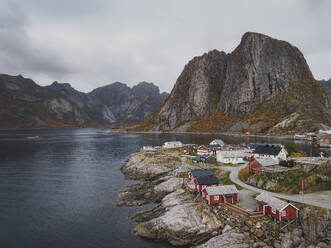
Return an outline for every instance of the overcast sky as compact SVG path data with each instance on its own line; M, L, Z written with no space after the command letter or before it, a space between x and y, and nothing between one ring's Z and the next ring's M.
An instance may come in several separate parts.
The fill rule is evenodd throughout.
M43 86L55 81L68 82L76 89L87 92L94 88L118 81L126 83L130 86L142 81L154 82L161 90L170 92L177 78L188 61L192 58L213 49L231 52L239 43L242 35L248 31L260 32L287 41L296 46L302 51L316 79L329 79L331 75L331 0L279 0L275 1L257 0L227 1L217 0L85 0L0 0L0 73L16 75L21 74L32 79Z

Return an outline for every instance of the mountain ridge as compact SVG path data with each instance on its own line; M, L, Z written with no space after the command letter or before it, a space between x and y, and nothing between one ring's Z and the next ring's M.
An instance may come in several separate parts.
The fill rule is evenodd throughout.
M152 83L143 82L131 88L124 84L119 82L101 87L95 89L88 93L84 93L76 90L68 83L60 83L56 81L49 85L44 87L37 84L32 80L25 78L21 75L15 76L4 74L0 74L0 128L42 128L65 127L95 127L124 126L131 125L141 120L154 110L164 99L167 95L167 93L160 94L159 88ZM114 89L117 85L121 86L126 93L121 100L122 106L114 105L107 105L109 98L120 95L121 98L121 89ZM123 112L120 116L116 114Z
M251 132L255 133L301 131L307 129L311 125L316 129L320 122L330 126L330 98L322 87L314 78L303 55L298 48L285 41L275 39L259 33L248 32L243 35L240 43L234 51L227 54L223 51L213 50L200 56L196 56L187 63L178 78L173 89L165 102L141 123L133 127L132 130L159 131L214 131ZM278 123L282 122L298 111L296 121L300 121L300 125L295 127L293 123L283 128L273 129Z

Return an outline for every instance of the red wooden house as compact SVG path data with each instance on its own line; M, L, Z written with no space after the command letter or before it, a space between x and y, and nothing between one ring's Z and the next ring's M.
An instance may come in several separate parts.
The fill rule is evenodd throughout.
M197 178L202 177L213 177L214 175L213 171L209 170L199 170L195 171L190 171L188 174L188 178L186 184L189 190L194 191L198 191L198 188L200 188L196 185L198 185Z
M275 166L279 164L278 161L272 158L254 158L248 165L249 173L260 174L264 172L265 167L274 166Z
M254 159L254 155L253 151L249 149L245 149L244 152L244 156L243 160L248 161L252 161Z
M217 144L215 145L200 145L197 150L197 154L200 155L206 155L204 154L211 155L215 155L217 151L221 150L221 146Z
M191 181L195 178L203 176L212 176L214 175L213 171L209 170L198 170L196 171L190 171L188 174L188 179Z
M267 193L262 193L256 197L257 205L258 210L262 212L266 215L270 215L271 216L279 221L290 220L296 219L298 217L298 213L299 209L290 203L285 202L279 199L274 197Z
M218 186L220 183L218 179L214 176L201 176L203 177L198 177L194 179L195 190L198 192L202 192L205 188L213 186Z
M239 193L235 185L224 185L220 186L216 186L208 187L204 189L202 194L203 198L204 201L208 204L228 203L233 204L233 203L238 202L239 198L238 193Z
M196 149L192 146L188 146L183 148L183 153L186 154L192 154L196 153Z

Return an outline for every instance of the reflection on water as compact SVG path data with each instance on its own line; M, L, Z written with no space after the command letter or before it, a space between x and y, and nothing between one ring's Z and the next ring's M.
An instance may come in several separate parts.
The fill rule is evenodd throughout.
M0 131L0 247L132 247L168 247L168 245L150 242L134 236L131 232L133 225L127 217L138 210L146 209L148 206L132 208L124 207L118 208L113 205L118 201L117 194L120 188L134 182L125 180L119 170L120 166L130 154L139 150L142 145L159 145L168 140L180 140L185 143L208 143L217 136L211 135L162 134L100 134L98 129L52 129L48 130L30 130ZM255 142L280 142L270 139L244 138L217 135L227 143ZM319 148L312 148L306 142L298 145L309 154L310 150L315 154L319 153Z

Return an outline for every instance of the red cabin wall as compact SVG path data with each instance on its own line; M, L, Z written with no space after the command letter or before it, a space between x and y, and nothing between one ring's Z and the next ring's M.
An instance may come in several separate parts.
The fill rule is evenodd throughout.
M203 192L203 199L206 203L210 204L216 204L223 203L224 201L224 199L222 195L218 195L219 197L219 199L217 200L215 200L215 195L211 195L210 198L210 203L209 203L207 197L208 195L205 189Z
M218 201L217 199L216 201L215 198L216 195L212 195L214 196L211 196L211 203L214 204L224 203L224 199L222 195L217 195L219 197Z
M205 184L207 185L203 184L204 185L200 184L202 185L197 185L197 183L195 179L195 183L197 187L197 191L200 192L202 192L205 187L216 186L220 185L218 184Z
M233 197L226 197L225 200L226 202L232 204L233 202Z
M249 173L257 173L255 174L261 173L255 170L263 167L255 160L254 160L250 162L248 166L249 170Z
M238 194L236 192L233 196L234 199L233 200L234 202L238 202Z
M258 211L263 212L263 206L258 204Z
M296 219L297 217L297 209L290 205L289 205L282 211L286 211L286 216L282 216L281 219L284 220Z

